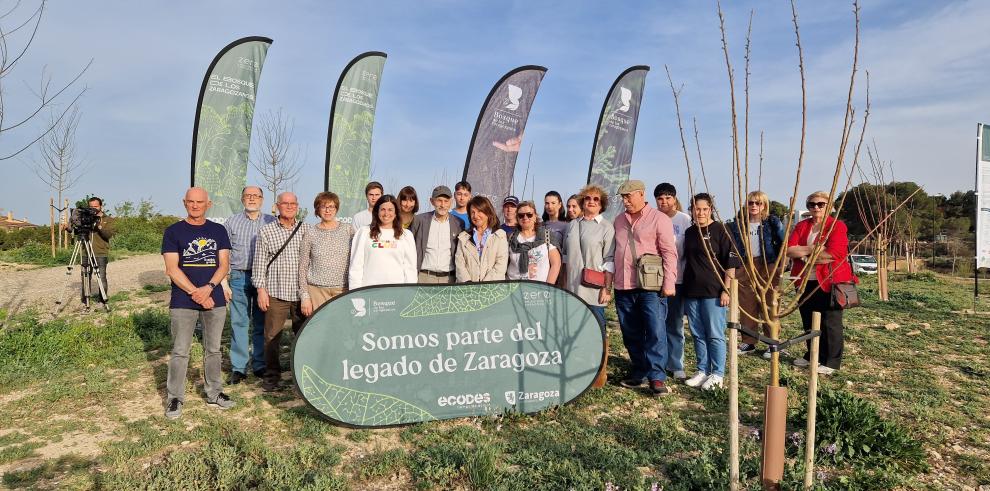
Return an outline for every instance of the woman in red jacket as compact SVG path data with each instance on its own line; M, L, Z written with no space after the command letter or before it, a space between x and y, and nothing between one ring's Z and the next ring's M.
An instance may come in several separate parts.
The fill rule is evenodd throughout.
M798 223L788 241L787 256L794 261L791 274L806 283L799 308L805 332L811 330L812 312L820 312L822 317L818 372L825 375L833 373L840 368L843 351L843 340L842 309L832 305L831 292L833 283L858 282L847 259L848 251L847 225L827 214L830 208L829 193L818 191L809 195L806 205L812 217ZM806 271L806 262L818 245L823 247L815 263ZM809 365L808 354L794 361L794 366L805 367Z

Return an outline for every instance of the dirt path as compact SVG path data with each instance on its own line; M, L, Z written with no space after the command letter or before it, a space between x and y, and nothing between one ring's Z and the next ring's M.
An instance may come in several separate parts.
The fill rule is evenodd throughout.
M13 312L32 306L37 306L43 310L56 308L74 310L81 308L79 296L81 286L78 266L74 267L72 273L68 275L65 266L19 271L4 271L0 276L0 308ZM156 254L150 254L131 257L111 262L108 267L109 295L126 290L141 289L144 285L168 283L161 256ZM64 298L61 307L55 304L60 298Z

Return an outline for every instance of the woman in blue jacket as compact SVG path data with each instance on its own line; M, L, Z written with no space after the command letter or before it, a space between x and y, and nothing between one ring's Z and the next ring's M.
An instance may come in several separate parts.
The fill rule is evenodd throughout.
M736 219L728 225L735 245L744 264L746 263L746 249L752 254L758 277L765 280L783 248L784 226L779 218L769 213L769 198L763 191L752 191L747 196L746 208L747 240L748 244L744 244L740 228L740 220ZM739 280L739 302L742 310L753 315L758 311L759 307L757 290L745 268L739 268L736 273ZM757 340L744 334L739 349L741 355L755 352ZM741 315L740 320L742 325L752 331L757 331L758 323L746 315ZM780 274L771 279L773 285L779 284ZM769 336L769 326L763 325L763 334ZM769 290L764 301L770 301Z

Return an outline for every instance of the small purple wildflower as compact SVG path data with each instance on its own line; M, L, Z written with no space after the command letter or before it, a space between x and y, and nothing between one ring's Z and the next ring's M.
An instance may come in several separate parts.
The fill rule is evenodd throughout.
M789 438L792 444L796 446L800 445L803 440L803 437L801 433L797 432L794 432L790 434Z
M837 443L833 443L823 448L823 452L829 455L834 455L837 451Z

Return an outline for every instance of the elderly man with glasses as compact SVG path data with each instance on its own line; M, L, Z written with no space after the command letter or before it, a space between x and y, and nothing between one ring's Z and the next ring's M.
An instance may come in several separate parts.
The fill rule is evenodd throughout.
M264 348L265 368L263 391L273 391L278 389L282 371L279 357L283 326L287 319L291 319L293 332L298 331L303 320L300 307L298 274L300 259L300 248L305 232L303 223L297 221L298 199L294 193L285 192L278 195L276 205L279 213L278 220L262 227L254 256L252 280L257 290L257 302L260 309L265 312L264 334L265 340Z
M230 256L230 273L222 285L231 298L230 307L231 325L230 354L232 370L229 380L229 384L237 384L246 378L247 364L250 352L251 366L253 373L260 379L265 372L264 351L264 314L256 303L257 291L252 282L252 264L260 228L275 221L275 217L262 212L264 199L262 189L256 185L243 188L241 200L244 207L242 211L227 218L224 222L232 246Z

